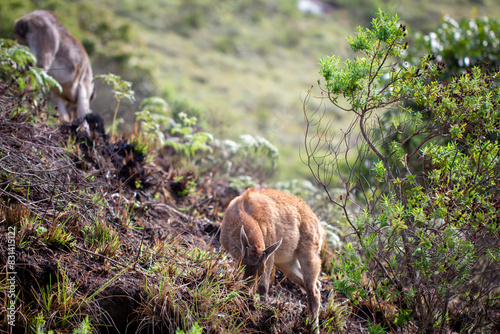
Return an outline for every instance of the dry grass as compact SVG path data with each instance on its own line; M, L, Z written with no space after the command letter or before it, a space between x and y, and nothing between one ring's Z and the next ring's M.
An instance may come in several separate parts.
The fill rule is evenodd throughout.
M92 175L86 175L76 167L75 163L64 147L60 145L62 137L57 129L52 129L42 123L32 124L38 120L37 110L33 109L29 112L22 112L26 106L30 107L30 100L20 103L21 99L20 94L3 84L1 88L5 94L0 114L0 207L11 217L14 211L18 216L25 216L27 210L32 215L45 222L53 224L59 221L65 223L75 217L84 222L89 223L94 212L95 208L94 194L102 190L102 185L91 181ZM7 218L8 222L13 223L14 218ZM8 99L13 99L16 103L9 103ZM85 191L89 189L94 191Z

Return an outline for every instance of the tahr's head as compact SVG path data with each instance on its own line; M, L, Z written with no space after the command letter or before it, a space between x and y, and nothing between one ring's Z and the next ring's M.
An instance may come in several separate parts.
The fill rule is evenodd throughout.
M278 249L282 242L282 240L280 240L267 248L268 249L261 249L249 243L248 238L242 225L240 233L241 249L242 258L241 256L241 265L245 266L243 277L245 279L252 278L255 282L263 272L265 268L266 263L269 257Z

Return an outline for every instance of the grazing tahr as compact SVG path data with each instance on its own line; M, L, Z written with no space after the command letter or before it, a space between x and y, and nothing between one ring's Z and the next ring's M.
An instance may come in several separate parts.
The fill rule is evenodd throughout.
M320 284L318 280L321 270L320 252L323 240L323 232L318 219L309 206L300 198L272 189L257 189L251 188L231 201L225 213L221 226L220 238L222 245L232 256L244 266L244 278L253 278L252 285L256 282L258 293L265 298L267 294L273 266L275 266L292 281L300 286L307 294L308 308L313 320L318 324L318 313L320 305Z
M14 27L14 35L20 44L28 46L30 50L36 57L37 61L36 66L44 70L58 81L62 87L62 93L54 87L52 91L52 99L58 110L62 120L68 122L73 120L81 122L85 122L85 117L89 110L89 105L94 89L92 68L87 54L81 43L60 23L52 12L41 10L36 10L16 20ZM68 114L68 109L72 111L72 115ZM76 115L73 114L76 108Z

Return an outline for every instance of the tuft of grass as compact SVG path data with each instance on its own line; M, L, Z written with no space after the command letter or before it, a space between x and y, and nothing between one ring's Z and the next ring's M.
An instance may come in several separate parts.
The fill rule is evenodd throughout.
M66 231L64 223L57 223L48 229L42 228L37 229L37 234L40 230L40 240L46 243L50 247L56 249L61 249L65 250L72 249L76 241L74 235L71 233Z
M99 309L97 305L85 295L78 292L78 284L72 281L69 277L66 269L62 270L59 269L56 275L56 284L49 283L48 285L40 287L36 290L32 287L32 292L35 302L38 307L32 311L37 316L33 316L31 328L37 333L42 333L46 330L52 328L63 329L67 330L81 328L81 330L92 327L88 321L88 313ZM86 323L82 328L82 323Z
M142 288L141 302L137 312L140 324L139 330L156 330L166 332L192 333L197 331L197 326L207 329L211 332L242 333L251 317L248 307L248 296L243 292L246 290L241 281L237 280L239 272L232 271L221 265L221 255L216 253L197 248L168 251L171 245L167 245L163 248L167 251L153 266L158 273L159 279L148 279L146 283Z
M325 319L321 325L322 333L340 333L344 331L349 317L351 313L350 305L342 302L335 299L336 294L333 290L328 297L328 302L325 308L320 313L320 318Z
M110 257L116 255L121 245L119 234L112 227L108 227L106 223L96 218L96 224L92 226L86 226L82 229L82 233L85 240L85 244L91 249L93 249L96 253Z
M95 333L96 329L90 320L92 318L97 319L103 315L107 316L106 312L102 310L96 301L96 297L125 273L131 266L125 268L101 285L94 291L89 290L85 293L80 292L80 279L75 281L70 278L66 268L62 269L59 265L56 275L56 284L53 285L51 281L45 286L40 287L36 290L32 287L31 289L35 304L30 307L31 313L26 317L32 320L30 325L32 332L39 333L45 333L46 329L50 334L54 329L58 333L67 332L72 329L75 334Z
M0 205L0 221L4 222L5 226L18 226L24 222L30 220L31 216L31 212L25 205L21 204L13 204L8 206Z

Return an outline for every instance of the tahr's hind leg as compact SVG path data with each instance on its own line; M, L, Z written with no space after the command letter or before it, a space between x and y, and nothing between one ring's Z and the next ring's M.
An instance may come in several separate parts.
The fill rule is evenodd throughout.
M320 287L321 285L318 280L321 272L321 260L318 253L310 253L308 254L302 254L302 256L299 256L299 261L302 269L302 273L304 278L304 288L307 294L308 304L308 308L311 315L311 319L313 320L318 332L319 330L319 321L318 317L320 305L321 304Z

